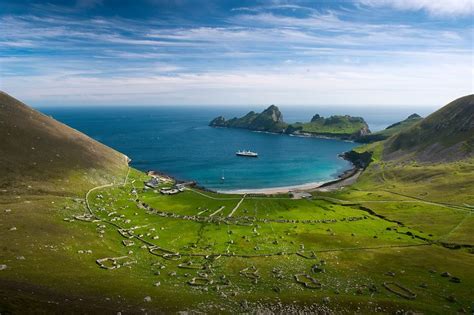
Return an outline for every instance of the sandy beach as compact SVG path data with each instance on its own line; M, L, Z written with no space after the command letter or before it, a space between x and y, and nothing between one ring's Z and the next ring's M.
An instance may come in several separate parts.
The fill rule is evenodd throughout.
M289 186L273 187L269 188L253 189L222 190L215 191L224 194L264 194L266 195L282 193L287 193L293 191L329 191L337 189L354 183L362 172L362 169L352 169L347 173L343 174L340 178L331 181L323 182L313 182L299 185Z
M295 190L304 191L311 190L316 188L320 186L326 182L311 182L313 183L308 183L300 185L288 186L276 187L256 189L247 189L225 190L218 190L217 193L228 194L268 194L287 193L291 191L297 191Z

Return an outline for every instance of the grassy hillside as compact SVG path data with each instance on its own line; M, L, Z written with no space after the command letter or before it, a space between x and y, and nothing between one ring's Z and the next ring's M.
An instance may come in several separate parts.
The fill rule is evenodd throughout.
M413 160L421 162L432 162L455 161L471 157L474 157L474 95L468 95L455 100L411 127L399 133L389 140L385 146L384 153L384 159L389 160Z
M118 173L123 173L126 169L126 157L122 154L53 119L42 114L5 93L0 92L0 133L2 137L0 144L0 167L2 171L0 175L0 188L14 190L19 194L45 191L61 193L78 191L78 182L84 182L89 187L97 181L103 182L105 177L110 177Z
M359 179L357 183L344 193L345 198L367 198L377 192L387 193L391 196L409 198L414 202L426 203L421 207L410 207L396 202L371 206L375 211L393 220L401 221L434 235L438 234L439 239L449 243L474 244L474 227L472 219L474 207L474 155L467 149L474 138L474 97L470 95L454 101L410 127L404 129L387 140L370 144L357 148L358 152L371 152L373 161Z
M346 115L344 116L333 116L326 118L316 115L308 123L297 123L293 124L289 127L290 133L302 133L325 136L337 136L345 138L357 138L366 134L370 133L367 123L360 117L354 117Z
M409 128L418 122L423 118L416 114L412 114L404 120L389 126L385 129L377 132L360 137L356 141L360 143L368 143L385 140L401 131Z

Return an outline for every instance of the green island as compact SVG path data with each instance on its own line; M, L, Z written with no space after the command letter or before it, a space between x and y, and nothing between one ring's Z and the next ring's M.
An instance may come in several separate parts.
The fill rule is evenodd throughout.
M373 133L367 134L356 139L357 142L364 143L368 143L385 140L397 133L405 129L407 129L418 122L424 118L415 113L409 116L404 120L393 124L389 126L383 130Z
M208 124L213 127L222 127L246 129L257 131L262 131L276 133L283 133L293 135L305 136L328 137L342 139L356 140L368 135L371 133L367 124L362 117L354 117L347 115L336 115L326 118L322 117L318 114L314 115L310 122L303 123L301 122L290 124L284 122L282 114L277 106L271 105L261 113L257 113L252 111L242 117L238 118L237 117L227 120L222 116L217 117Z
M0 93L0 169L0 236L2 240L0 259L0 313L172 313L181 312L228 313L424 313L443 314L472 313L474 300L474 95L462 97L429 116L410 125L400 124L396 132L385 140L362 145L351 152L352 159L368 161L351 185L343 181L308 191L309 195L288 194L260 195L225 195L179 185L179 194L160 194L177 183L166 175L146 174L129 166L130 158L34 110L5 93ZM303 131L333 133L320 116L310 123L299 125ZM274 107L270 116L275 123L264 127L266 132L287 129ZM342 127L348 121L364 128L363 120L342 119L340 133L349 135L353 130ZM249 113L246 117L250 124L269 118Z

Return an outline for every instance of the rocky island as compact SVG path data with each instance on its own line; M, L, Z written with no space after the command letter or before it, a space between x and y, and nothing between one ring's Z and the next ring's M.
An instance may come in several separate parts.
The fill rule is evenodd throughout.
M356 140L368 135L371 133L365 120L361 117L355 117L347 115L336 115L325 118L317 114L307 123L298 122L291 124L284 122L282 114L277 106L271 105L261 113L257 113L252 111L240 118L235 117L227 121L222 115L212 120L209 125L213 127L220 127L237 128L278 133L283 133L291 135L326 137L348 140Z

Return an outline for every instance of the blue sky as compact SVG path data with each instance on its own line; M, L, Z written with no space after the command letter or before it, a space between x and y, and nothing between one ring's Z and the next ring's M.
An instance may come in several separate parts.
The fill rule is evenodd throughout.
M378 0L256 1L136 0L12 1L0 0L0 89L34 105L186 105L199 104L222 105L256 104L303 105L368 105L381 106L442 105L457 97L473 92L474 79L473 44L474 0Z

